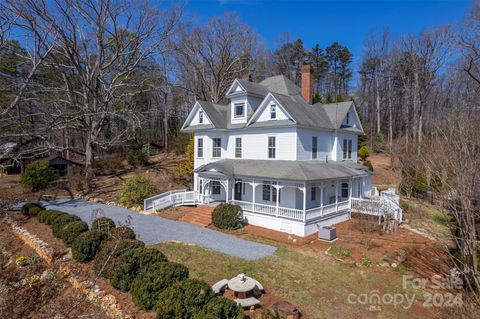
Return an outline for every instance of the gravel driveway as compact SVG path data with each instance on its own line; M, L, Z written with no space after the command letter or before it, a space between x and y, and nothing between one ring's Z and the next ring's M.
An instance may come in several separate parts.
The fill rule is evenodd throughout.
M245 240L227 234L179 221L174 221L154 215L143 215L128 209L96 203L78 199L64 199L60 200L52 201L42 203L47 209L55 209L67 212L78 216L83 220L90 224L93 217L91 212L95 209L102 209L106 216L112 219L118 224L125 224L129 218L131 221L131 226L136 233L138 238L147 244L154 244L169 241L178 241L186 243L191 243L229 255L249 260L256 260L260 258L269 256L275 253L276 247Z

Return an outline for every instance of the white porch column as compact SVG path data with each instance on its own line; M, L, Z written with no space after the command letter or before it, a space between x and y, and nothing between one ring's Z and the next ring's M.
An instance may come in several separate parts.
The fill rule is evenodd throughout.
M304 183L303 192L303 220L305 223L306 219L306 208L307 192L306 183Z
M253 179L252 183L248 183L252 186L252 212L255 212L255 199L256 187L257 185Z
M227 177L226 184L226 203L230 202L229 201L229 193L230 185L229 180Z
M324 194L324 186L322 183L320 186L320 196L321 212L321 216L323 216L323 211L324 207L323 209L324 204L323 200Z
M338 211L338 181L336 181L335 184L335 197L336 211Z
M353 179L354 178L350 179L349 184L349 195L348 199L349 203L349 207L351 208L351 202L353 187Z
M277 184L277 185L273 185L274 188L275 186L276 192L276 217L278 217L279 203L279 198L280 190L284 187L279 185L278 185L278 181Z

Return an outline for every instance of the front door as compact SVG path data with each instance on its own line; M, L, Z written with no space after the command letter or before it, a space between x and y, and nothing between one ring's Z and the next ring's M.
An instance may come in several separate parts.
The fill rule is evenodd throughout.
M235 183L234 194L234 199L237 200L241 201L242 189L242 183L243 182L239 181Z

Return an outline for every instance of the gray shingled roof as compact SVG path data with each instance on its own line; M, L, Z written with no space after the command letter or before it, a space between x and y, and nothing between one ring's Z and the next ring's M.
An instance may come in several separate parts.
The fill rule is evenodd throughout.
M317 107L323 109L328 117L334 128L340 128L341 125L347 113L354 102L352 101L346 101L348 102L331 103L327 104L323 104L317 103L312 106Z
M325 104L317 103L313 105L308 104L301 94L301 89L283 75L278 75L266 79L259 83L250 82L245 80L237 79L241 86L250 94L264 97L271 93L292 117L294 121L254 122L249 125L252 127L298 126L316 129L341 129L360 134L363 131L359 128L347 127L341 126L342 122L354 101ZM234 129L243 128L245 124L231 124L229 120L229 107L226 105L215 104L210 102L198 101L211 121L213 125L196 125L192 127L188 127L182 130L188 132L201 129Z
M297 95L301 94L301 89L290 80L282 75L278 75L267 78L258 84L267 87L269 92L277 93L285 95Z
M348 178L367 175L371 174L365 166L350 161L340 162L328 162L317 160L302 161L272 160L227 159L226 159L217 161L201 166L194 172L210 174L209 171L213 169L230 177L238 176L255 177L295 181L312 181Z
M262 85L261 84L245 80L240 79L236 79L240 84L246 91L246 92L254 95L258 95L264 97L268 95L269 91L267 87Z

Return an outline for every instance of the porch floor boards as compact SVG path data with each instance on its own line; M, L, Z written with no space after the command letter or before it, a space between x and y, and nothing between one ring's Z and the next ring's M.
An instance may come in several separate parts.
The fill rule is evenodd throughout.
M192 207L187 214L180 219L182 221L200 226L205 227L209 226L212 222L211 214L213 210L213 208L205 205L200 205L196 207Z

